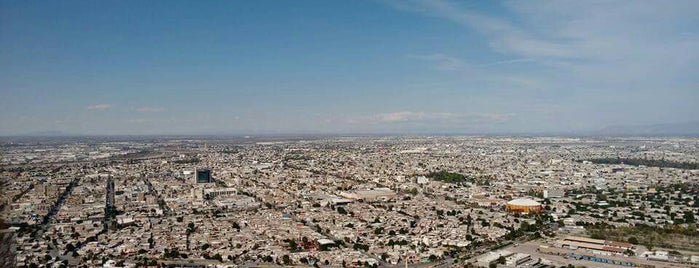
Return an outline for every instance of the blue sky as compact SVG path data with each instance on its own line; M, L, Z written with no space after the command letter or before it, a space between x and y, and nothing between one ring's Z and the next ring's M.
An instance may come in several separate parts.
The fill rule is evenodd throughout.
M449 1L445 0L379 1L0 1L0 136L50 131L80 134L269 134L292 133L453 133L582 132L614 125L631 125L694 121L699 115L699 1Z

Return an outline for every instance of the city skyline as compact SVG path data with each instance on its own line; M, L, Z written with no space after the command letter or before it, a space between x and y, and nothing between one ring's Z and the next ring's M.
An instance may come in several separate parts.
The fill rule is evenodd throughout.
M22 2L0 1L0 125L0 136L54 132L85 135L230 134L449 133L483 134L532 133L589 133L615 126L639 126L695 122L699 115L696 71L699 60L699 6L696 1L584 2L469 2L419 1L363 1L341 2L302 1L284 5L272 1L195 3L191 2Z

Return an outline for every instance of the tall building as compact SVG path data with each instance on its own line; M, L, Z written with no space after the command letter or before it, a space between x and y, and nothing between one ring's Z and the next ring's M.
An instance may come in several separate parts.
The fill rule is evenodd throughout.
M209 183L213 182L211 175L211 170L207 168L203 169L197 169L195 173L194 174L196 183Z
M0 267L16 267L16 236L14 230L10 229L0 229Z

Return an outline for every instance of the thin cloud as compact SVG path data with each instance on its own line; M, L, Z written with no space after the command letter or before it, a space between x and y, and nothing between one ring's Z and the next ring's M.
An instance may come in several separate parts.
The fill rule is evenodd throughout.
M111 109L113 107L111 104L107 104L105 103L103 104L96 104L90 105L85 108L88 110L99 111L103 111Z
M143 118L135 118L131 119L126 119L125 122L128 123L142 124L145 123L152 123L153 121L154 120Z
M414 13L443 19L477 31L487 38L490 46L496 52L528 58L546 58L562 60L616 60L635 56L647 57L658 54L658 50L671 51L673 47L680 49L688 43L696 45L696 36L689 35L685 40L673 40L676 35L686 30L678 29L675 21L690 20L699 15L699 1L673 1L673 5L651 1L642 1L631 3L624 1L610 1L587 3L560 1L517 1L505 2L502 6L518 20L517 24L512 23L512 19L482 14L465 7L462 2L443 0L408 0L406 1L385 1L389 6L401 11ZM653 14L653 24L648 24L649 14Z
M511 64L527 62L532 62L535 60L532 58L521 58L519 59L515 59L499 61L483 64L480 66L494 66Z
M366 116L350 118L349 122L356 124L399 123L429 123L442 124L446 126L467 123L499 123L509 121L513 117L509 114L491 113L452 113L444 112L400 111L398 112L382 113Z
M437 69L442 70L446 70L450 71L462 69L463 64L462 60L456 57L455 57L440 53L434 53L436 54L422 55L411 55L407 56L414 59L426 61L434 63Z
M510 104L509 110L531 111L533 106L566 103L555 110L556 119L540 120L542 126L564 129L574 127L572 122L583 122L590 127L599 124L613 124L620 120L674 120L678 117L688 118L697 113L686 100L697 98L695 70L699 61L699 36L695 22L699 14L699 1L681 0L667 2L651 1L506 1L495 4L500 12L492 12L470 7L478 4L464 1L436 0L384 0L395 10L444 20L444 22L463 26L465 35L475 33L482 38L477 40L488 47L483 58L502 57L516 59L479 65L465 61L458 73L464 88L479 88L507 96ZM470 57L471 51L445 52ZM667 112L679 108L679 103L686 114ZM526 62L533 66L512 66L518 62ZM587 111L585 117L580 111Z
M166 110L164 108L152 107L141 107L136 109L137 112L148 113L153 113L162 112Z
M399 10L413 12L432 17L441 18L460 25L473 29L490 38L490 44L492 48L504 53L511 53L531 57L548 57L575 58L579 57L580 51L569 43L569 40L561 41L562 39L555 41L539 38L525 30L517 27L506 20L477 13L461 7L455 2L443 0L413 0L398 4L392 1L388 1L389 5Z

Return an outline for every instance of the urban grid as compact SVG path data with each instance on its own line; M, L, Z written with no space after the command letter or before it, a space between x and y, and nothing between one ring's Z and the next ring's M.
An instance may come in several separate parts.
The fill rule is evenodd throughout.
M430 136L383 136L329 137L211 137L75 138L37 142L29 138L4 142L2 147L2 205L4 225L3 238L4 266L28 267L272 267L276 266L357 267L562 267L691 267L699 265L699 236L696 223L699 210L699 141L695 138L609 138Z

